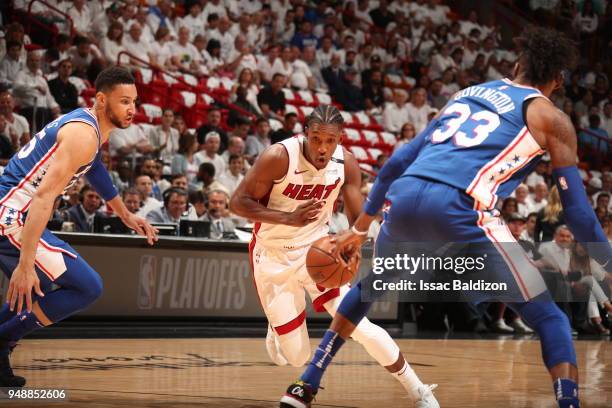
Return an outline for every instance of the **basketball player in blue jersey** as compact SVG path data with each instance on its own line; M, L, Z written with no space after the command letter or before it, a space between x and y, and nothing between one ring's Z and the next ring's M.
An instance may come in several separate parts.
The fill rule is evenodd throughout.
M25 385L25 378L14 375L10 365L9 354L18 340L34 330L62 320L92 304L102 294L102 279L70 246L53 235L45 228L52 213L55 199L76 182L83 175L127 226L146 237L149 244L157 240L157 231L145 220L128 211L113 185L100 157L101 146L108 141L112 129L129 127L134 116L137 93L132 75L121 67L111 67L101 72L95 82L96 92L95 103L92 109L79 108L53 121L45 127L11 159L0 179L0 267L10 280L6 303L0 313L0 387L21 387Z
M383 166L362 211L350 231L337 238L337 253L348 255L357 250L365 238L369 224L387 199L390 204L376 245L377 254L400 243L425 241L473 243L491 247L486 265L492 265L498 282L506 282L517 301L509 305L539 334L544 362L552 378L555 398L560 408L579 408L577 361L567 317L552 301L538 271L521 252L507 253L500 244L514 241L495 209L496 202L509 196L547 150L551 156L554 178L559 190L567 224L578 241L588 248L590 256L606 268L608 272L612 271L612 250L587 199L576 165L577 142L574 128L569 118L552 104L547 97L564 82L562 73L575 57L574 46L559 32L538 28L527 31L519 40L523 50L514 69L514 80L504 79L470 87L457 93L440 113L412 142L400 148ZM305 408L310 406L326 368L342 345L369 310L371 303L361 299L373 279L371 274L350 290L341 303L311 362L299 380L291 385L281 400L281 407Z

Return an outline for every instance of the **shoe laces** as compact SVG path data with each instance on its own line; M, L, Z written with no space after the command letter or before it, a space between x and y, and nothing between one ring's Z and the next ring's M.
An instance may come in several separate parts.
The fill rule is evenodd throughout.
M423 386L418 389L419 395L421 400L433 395L432 391L438 387L438 384L424 384Z

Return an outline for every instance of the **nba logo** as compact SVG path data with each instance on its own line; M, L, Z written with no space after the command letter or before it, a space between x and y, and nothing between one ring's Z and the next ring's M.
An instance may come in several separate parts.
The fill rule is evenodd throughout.
M141 257L140 265L138 291L138 298L137 300L139 309L152 309L154 304L154 298L157 267L157 257L150 255L145 255Z

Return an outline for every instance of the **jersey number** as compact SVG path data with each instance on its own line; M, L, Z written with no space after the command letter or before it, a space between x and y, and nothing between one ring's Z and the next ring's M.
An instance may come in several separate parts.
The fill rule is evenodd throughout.
M462 147L472 147L481 144L500 124L500 120L498 115L492 112L483 110L472 114L469 105L457 102L451 105L445 109L440 119L442 120L446 119L443 127L436 129L432 134L432 143L441 143L452 137L455 144ZM469 119L476 123L476 126L472 128L469 134L459 129Z
M48 124L45 128L44 128L37 133L27 144L20 149L17 155L19 159L23 159L27 157L34 149L36 145L38 139L43 139L46 135L45 129L49 129L58 126L59 118Z

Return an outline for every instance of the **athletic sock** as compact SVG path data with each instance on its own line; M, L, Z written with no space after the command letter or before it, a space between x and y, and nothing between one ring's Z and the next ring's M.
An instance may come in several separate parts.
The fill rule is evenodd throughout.
M31 332L41 327L45 327L38 320L34 313L25 312L19 315L14 316L7 321L0 325L0 339L11 342L16 342Z
M406 390L414 401L420 397L418 389L424 385L420 380L414 371L408 363L409 362L404 361L404 365L401 370L390 374L396 379L397 379Z
M558 379L553 382L553 387L555 395L559 408L580 408L580 404L578 396L578 386L576 382L570 379Z
M313 358L306 369L301 378L301 380L311 385L315 393L319 388L321 379L324 372L327 367L332 360L336 353L345 342L345 340L337 333L331 330L327 330L323 338L314 354Z

